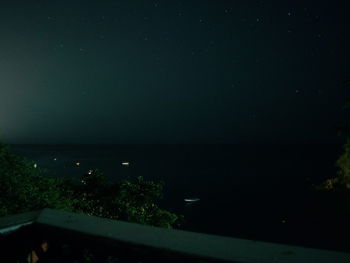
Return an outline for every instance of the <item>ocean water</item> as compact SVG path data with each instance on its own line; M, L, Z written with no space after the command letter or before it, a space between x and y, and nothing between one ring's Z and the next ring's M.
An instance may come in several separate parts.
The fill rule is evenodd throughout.
M335 162L341 151L341 145L335 144L239 144L235 145L12 145L12 150L33 160L40 166L48 169L58 176L79 176L90 169L99 169L113 180L143 176L148 179L165 181L164 198L160 203L161 207L183 215L187 218L183 229L191 231L241 238L332 249L349 250L347 232L340 227L335 226L333 222L342 222L349 219L332 215L326 217L318 213L322 208L322 203L315 199L311 186L336 174ZM189 197L201 198L199 202L191 205L186 205L183 199ZM121 162L129 162L130 166L122 166ZM74 164L80 162L79 168Z

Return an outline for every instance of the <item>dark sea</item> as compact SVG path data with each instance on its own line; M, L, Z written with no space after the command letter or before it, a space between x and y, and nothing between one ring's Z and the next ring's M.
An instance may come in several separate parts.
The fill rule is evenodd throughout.
M341 144L328 144L251 144L223 145L12 145L13 151L34 160L39 166L48 169L58 176L69 176L78 177L90 169L100 169L112 180L116 180L141 176L151 180L163 180L165 184L164 198L160 203L160 207L185 216L186 222L182 228L186 230L233 237L313 247L350 251L348 230L344 227L350 219L333 213L326 215L322 213L324 204L314 196L313 185L336 175L335 161L342 151ZM184 202L184 198L200 198L199 202L189 205ZM121 162L129 162L130 166L122 166ZM74 164L80 162L79 167Z

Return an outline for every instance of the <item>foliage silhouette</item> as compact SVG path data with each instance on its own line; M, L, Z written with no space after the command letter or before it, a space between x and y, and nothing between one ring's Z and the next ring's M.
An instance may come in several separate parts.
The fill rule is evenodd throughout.
M315 189L319 191L323 195L322 197L326 204L328 202L328 208L332 207L332 212L339 214L339 213L343 214L350 215L350 206L349 208L350 200L350 137L349 139L350 131L350 123L344 123L336 126L338 136L345 136L345 143L343 146L343 152L338 158L335 164L338 169L336 177L331 178L327 179L320 184L315 186ZM349 97L343 107L343 110L350 108L350 99ZM350 81L344 82L344 87L350 87Z
M86 173L78 180L74 180L70 178L61 178L50 176L47 171L36 166L34 162L23 157L13 154L6 145L0 143L0 216L2 216L46 208L51 208L80 213L107 218L114 219L168 228L171 228L179 224L183 217L162 209L156 204L158 200L162 198L162 194L164 183L162 182L147 181L142 177L137 177L135 181L125 180L114 183L110 182L99 170L91 170Z

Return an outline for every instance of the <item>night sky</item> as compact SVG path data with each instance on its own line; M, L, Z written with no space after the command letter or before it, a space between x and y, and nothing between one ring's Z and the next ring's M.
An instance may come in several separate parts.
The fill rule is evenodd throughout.
M341 110L348 93L342 83L350 78L350 52L349 15L350 1L252 1L248 0L214 1L116 1L62 1L16 1L1 4L0 13L0 140L6 143L210 143L331 141L337 136L334 127L346 114Z

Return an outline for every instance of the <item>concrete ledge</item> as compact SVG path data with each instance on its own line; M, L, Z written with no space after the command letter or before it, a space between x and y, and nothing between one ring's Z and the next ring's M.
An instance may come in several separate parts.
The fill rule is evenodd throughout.
M283 262L287 263L291 262L324 263L329 262L346 263L350 262L350 254L325 250L308 248L270 243L217 236L178 230L166 229L107 219L71 213L48 209L44 209L38 214L35 212L31 214L4 218L2 222L9 222L11 218L23 223L24 219L34 218L34 222L40 224L79 233L93 237L97 239L102 238L116 243L120 242L138 246L188 255L196 257L233 262L252 263Z
M0 217L0 233L4 233L15 230L21 226L30 224L37 220L37 219L42 212L42 210L37 210L39 211L35 211L24 213L18 214L4 217Z

